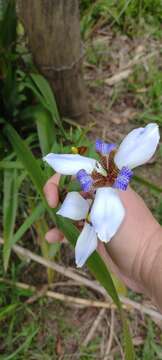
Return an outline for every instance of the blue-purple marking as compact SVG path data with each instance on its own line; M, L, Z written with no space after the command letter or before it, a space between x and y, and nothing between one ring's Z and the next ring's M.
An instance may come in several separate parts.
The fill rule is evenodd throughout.
M87 192L91 190L93 184L93 180L91 176L83 169L79 170L76 176L76 177L79 182L81 186L81 189L85 192Z
M120 171L119 174L116 179L113 185L114 188L125 191L126 190L131 179L133 175L133 171L131 170L127 167L123 167Z
M106 143L99 139L96 140L96 145L95 147L97 152L101 153L102 155L106 155L110 153L110 152L116 148L116 145L112 143L113 144Z

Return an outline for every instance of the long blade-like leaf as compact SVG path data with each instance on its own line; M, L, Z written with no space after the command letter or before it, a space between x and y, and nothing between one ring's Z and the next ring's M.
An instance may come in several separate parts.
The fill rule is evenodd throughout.
M15 234L13 235L12 240L12 245L13 245L22 238L22 237L25 233L33 224L35 222L44 214L45 210L45 209L42 203L38 203L40 204L35 208L31 214L31 215L28 216L24 222L19 228Z
M134 360L134 354L133 347L128 327L126 320L122 317L123 312L119 298L112 280L110 275L104 263L100 257L96 252L94 255L92 255L88 262L88 266L90 270L96 278L103 286L112 298L118 307L121 314L123 324L124 332L124 337L126 356L126 360ZM4 131L6 135L11 143L18 157L23 164L25 169L28 171L29 175L42 199L43 199L43 191L42 189L44 184L45 178L44 174L30 150L11 125L7 125ZM45 201L43 201L52 219L55 223L63 232L74 247L79 233L76 227L70 222L55 215L55 211L52 211L47 205Z
M4 181L3 202L3 231L4 243L3 254L4 266L5 272L7 269L11 250L11 242L13 234L16 218L17 209L18 203L18 195L19 181L18 174L16 170L5 170L4 173Z
M32 80L45 100L48 110L50 110L51 113L56 122L59 124L60 120L60 118L56 102L51 87L50 87L48 82L42 75L34 73L33 73L31 74L30 75Z
M57 124L65 138L68 138L66 133L64 130L57 106L53 92L48 83L46 79L41 75L36 73L32 73L29 78L26 79L26 86L31 89L44 108L48 110L51 115L53 120L55 124Z
M39 193L43 196L43 187L45 183L46 179L46 178L43 171L42 171L40 166L25 142L22 140L16 131L11 125L7 124L4 129L4 133L7 137L12 145L16 153L18 158L23 164L28 173L36 188Z
M35 112L35 117L38 133L40 146L42 153L43 156L51 152L51 149L56 139L56 133L53 121L52 120L50 113L45 110L42 108Z
M55 99L52 91L46 79L41 75L36 73L32 73L29 78L26 79L26 86L30 88L39 100L41 103L52 115L54 122L58 124L58 126L60 122L60 118Z

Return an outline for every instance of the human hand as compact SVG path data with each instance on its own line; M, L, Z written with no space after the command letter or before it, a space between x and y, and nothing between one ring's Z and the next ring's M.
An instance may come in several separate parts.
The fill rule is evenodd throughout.
M97 250L107 266L126 283L126 285L136 291L147 292L147 284L145 284L151 270L151 266L157 253L158 249L161 244L161 238L159 244L159 231L161 234L161 228L139 195L130 188L124 192L119 191L119 195L122 201L126 211L126 216L118 231L111 241L106 245L100 241ZM59 201L59 193L58 189L60 177L60 174L54 174L47 182L44 188L44 192L48 203L53 208L57 206ZM63 240L64 236L58 228L53 228L46 233L46 238L49 243Z

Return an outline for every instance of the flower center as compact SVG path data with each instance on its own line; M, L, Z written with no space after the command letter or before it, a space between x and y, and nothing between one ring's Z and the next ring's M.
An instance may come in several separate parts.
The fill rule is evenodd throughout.
M98 163L99 165L99 171L95 169L92 173L93 185L96 188L103 186L113 186L114 183L119 173L119 169L116 166L114 162L115 151L114 150L110 152L110 154L105 156L101 155L100 162Z
M96 189L101 187L112 186L113 188L117 188L121 190L126 190L130 180L133 174L132 170L124 166L120 171L117 167L114 161L114 157L116 152L114 144L110 144L104 143L100 140L96 140L96 150L100 157L100 162L96 161L96 165L91 175L87 174L86 170L81 169L77 174L77 179L80 183L82 190L86 192L94 191Z

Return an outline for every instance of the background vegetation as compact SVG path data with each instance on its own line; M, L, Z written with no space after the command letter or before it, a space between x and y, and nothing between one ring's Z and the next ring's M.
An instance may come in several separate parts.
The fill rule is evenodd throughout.
M84 76L87 87L87 94L90 110L89 123L77 123L70 119L61 120L53 93L47 81L34 66L31 55L28 49L23 27L17 20L14 1L0 2L0 184L0 227L4 245L0 247L0 359L8 360L35 359L115 359L123 359L123 342L122 327L126 325L117 312L112 309L100 312L101 318L96 330L89 340L85 341L100 311L90 306L85 308L48 298L45 294L48 287L53 291L57 290L62 294L94 300L104 300L102 295L85 286L78 286L48 266L44 267L36 262L31 261L29 254L22 254L16 247L13 254L11 249L16 243L37 254L47 261L53 260L63 266L74 266L74 254L69 245L50 245L45 241L44 236L49 227L55 222L64 232L69 241L74 244L78 231L71 223L58 219L45 202L42 190L45 182L53 173L41 160L43 155L51 151L58 152L71 151L72 146L88 146L89 155L93 153L93 138L103 136L110 141L120 141L124 135L134 127L145 124L149 121L157 121L161 129L162 87L161 56L162 21L162 1L140 0L121 0L117 1L99 0L80 0L81 32L84 49ZM161 321L137 311L128 312L131 333L136 353L136 358L145 360L162 359L161 334ZM142 170L138 170L133 184L144 197L147 203L158 219L162 224L161 174L162 158L162 149L160 144L158 154L149 165ZM99 257L95 254L88 263L85 276L92 280L92 273L108 291L118 306L118 293L137 303L142 303L151 310L150 300L126 290L115 278L116 292L110 277ZM76 184L63 177L61 184L62 191L66 187L74 189ZM129 337L126 336L127 359L133 359ZM24 283L31 285L25 288ZM79 275L83 273L74 272Z

